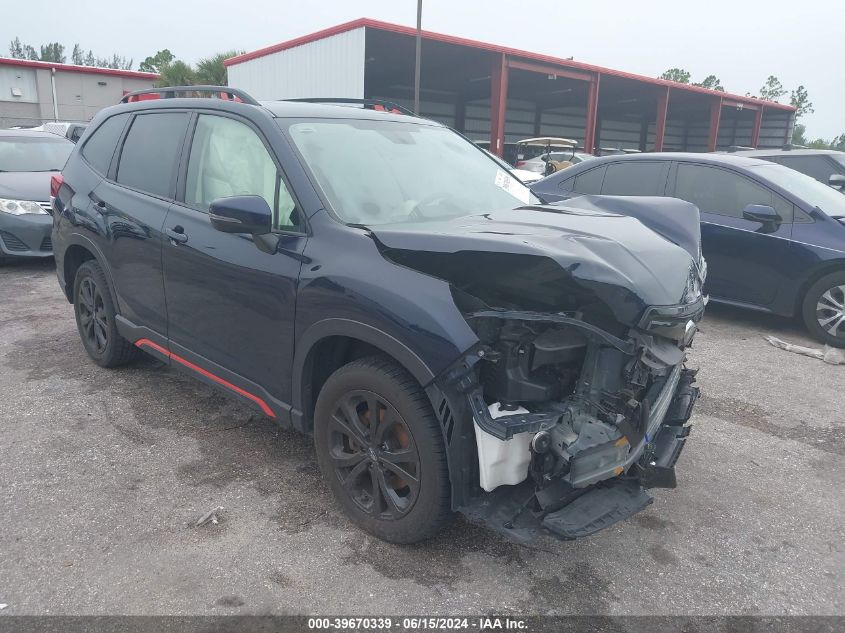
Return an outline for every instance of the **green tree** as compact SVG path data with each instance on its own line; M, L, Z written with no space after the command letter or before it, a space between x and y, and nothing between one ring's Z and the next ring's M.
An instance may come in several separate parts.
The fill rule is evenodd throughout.
M24 46L20 40L17 36L10 44L9 49L10 57L14 59L26 59L24 51Z
M209 85L218 85L223 86L227 85L227 71L224 65L224 60L241 53L232 49L231 51L222 52L207 58L200 59L196 66L196 75L197 83Z
M72 63L76 65L84 65L85 58L84 53L78 43L74 45L71 57Z
M58 63L65 63L66 59L64 52L64 46L57 42L40 45L40 60L43 61Z
M690 83L690 73L684 69L676 68L671 68L660 75L660 79L672 81L679 83L687 84Z
M805 146L808 142L805 136L806 130L806 125L797 123L794 126L791 141L792 145L800 145Z
M139 70L144 72L161 73L165 67L174 61L175 57L167 48L159 51L154 55L144 59L139 66Z
M814 112L813 104L810 102L807 91L803 85L800 85L790 93L790 104L796 108L796 118L803 116L805 114L810 114Z
M703 81L698 83L694 83L693 85L698 86L709 89L723 92L725 91L718 78L714 75L708 75Z
M845 133L843 133L833 139L830 144L830 148L839 151L845 151Z
M192 67L179 59L165 65L159 72L160 76L157 87L188 85L192 85L196 84L196 76Z
M812 149L829 149L829 143L823 139L819 138L809 142L806 146Z
M777 77L770 75L764 84L760 89L759 94L759 98L765 100L775 102L787 92Z

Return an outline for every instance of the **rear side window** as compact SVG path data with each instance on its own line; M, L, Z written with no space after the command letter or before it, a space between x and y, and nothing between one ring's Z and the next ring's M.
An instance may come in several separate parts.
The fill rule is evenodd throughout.
M105 120L94 132L86 142L82 150L82 154L86 161L97 171L103 175L107 174L117 143L130 115L126 113L113 116ZM80 134L83 128L79 128Z
M188 113L151 113L136 116L124 142L117 173L117 183L163 197L170 197L175 176L178 156L187 126Z
M601 193L602 184L606 168L604 166L592 169L584 172L575 177L574 181L574 185L570 184L574 192L586 195ZM567 182L572 183L571 179Z
M666 163L645 161L626 161L608 165L601 192L604 195L644 196L663 195L665 186Z

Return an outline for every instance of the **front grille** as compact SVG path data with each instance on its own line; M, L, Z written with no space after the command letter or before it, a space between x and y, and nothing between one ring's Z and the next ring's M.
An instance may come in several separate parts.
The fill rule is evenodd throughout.
M10 251L25 251L29 250L26 244L10 232L4 231L0 231L0 237L5 245L6 249Z
M45 237L42 241L40 246L40 250L43 251L52 251L52 244L51 237Z

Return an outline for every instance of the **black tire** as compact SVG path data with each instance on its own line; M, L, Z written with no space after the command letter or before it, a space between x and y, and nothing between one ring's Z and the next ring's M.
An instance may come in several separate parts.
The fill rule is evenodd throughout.
M834 347L845 348L845 270L826 275L813 284L808 290L805 296L802 307L802 317L807 328L814 337L821 341Z
M78 329L84 348L93 361L102 367L115 367L124 365L136 358L138 353L137 348L118 333L115 318L116 313L115 304L103 271L96 261L88 260L81 265L75 275L73 292L75 316Z
M395 543L414 543L434 536L450 518L450 483L444 443L440 427L429 402L419 385L405 370L389 360L377 357L367 357L343 366L329 377L319 394L315 411L315 445L319 465L336 498L349 517L362 529L383 540ZM379 421L374 428L370 426L370 418Z

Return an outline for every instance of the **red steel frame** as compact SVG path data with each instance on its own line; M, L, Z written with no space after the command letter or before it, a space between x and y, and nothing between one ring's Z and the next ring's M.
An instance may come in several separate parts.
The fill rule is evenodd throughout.
M717 147L720 119L721 119L722 99L721 97L712 100L710 108L710 122L708 138L708 151L712 152L716 151Z
M659 152L663 150L668 109L670 94L670 88L666 86L666 89L659 94L657 100L657 109L655 131L655 136L654 151Z
M505 125L507 105L508 69L506 56L503 54L494 58L491 79L491 131L489 151L500 157L503 155L505 136Z
M752 129L751 143L751 147L757 148L761 131L763 114L764 109L761 105L761 107L755 111L755 116Z

